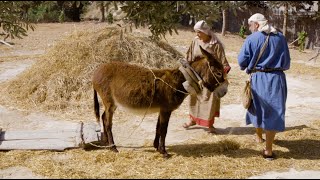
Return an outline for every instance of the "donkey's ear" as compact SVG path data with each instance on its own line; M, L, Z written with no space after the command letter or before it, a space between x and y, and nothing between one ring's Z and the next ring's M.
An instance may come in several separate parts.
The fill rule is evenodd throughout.
M209 60L212 58L212 55L209 53L199 45L201 52L206 59Z
M214 57L214 56L204 49L199 45L201 51L203 55L207 60L207 62L208 60L210 64L216 63L217 61Z
M213 55L208 52L199 45L201 51L203 55L207 60L208 62L209 60L210 65L214 66L221 69L223 68L222 64L217 60L215 59Z

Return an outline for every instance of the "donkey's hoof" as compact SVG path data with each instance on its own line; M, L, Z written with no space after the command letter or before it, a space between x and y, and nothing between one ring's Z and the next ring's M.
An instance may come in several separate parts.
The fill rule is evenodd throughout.
M172 156L170 154L166 153L164 153L163 156L164 159L168 159Z
M117 146L113 146L109 148L111 149L110 150L117 153L119 152L116 147Z
M159 148L159 142L155 141L153 144L153 147L158 150Z

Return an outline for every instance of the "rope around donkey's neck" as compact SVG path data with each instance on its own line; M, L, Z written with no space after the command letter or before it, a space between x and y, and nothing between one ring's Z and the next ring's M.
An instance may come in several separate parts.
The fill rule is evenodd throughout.
M155 79L154 78L154 83L156 80L160 80L171 88L174 89L174 90L184 94L188 95L189 93L184 92L173 87L169 84L164 81L164 80L160 78L155 76L154 72L149 68L149 69L152 73Z

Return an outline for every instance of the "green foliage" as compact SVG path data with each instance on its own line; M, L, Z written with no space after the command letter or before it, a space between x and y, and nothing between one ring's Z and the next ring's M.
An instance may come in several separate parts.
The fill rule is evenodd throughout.
M32 2L35 2L29 6L28 11L28 19L32 22L61 22L72 21L72 14L70 13L80 7L88 5L90 3L87 1L32 1ZM31 2L31 1L26 1L27 2Z
M312 19L315 20L319 20L320 18L320 10L317 11L319 12L316 12Z
M245 8L245 2L239 1L213 1L213 5L214 4L216 5L218 9L222 10L225 9L223 10L228 10L232 12L236 17L237 15L237 11L235 10L238 10L243 11Z
M61 10L59 17L59 22L61 23L65 21L65 15L64 10Z
M209 1L159 1L155 2L149 1L125 1L125 5L120 8L127 14L126 19L134 24L137 29L140 25L141 27L148 26L148 27L152 34L151 38L155 40L159 40L161 36L165 38L167 31L172 36L173 31L178 35L177 29L180 19L181 15L189 14L193 17L198 20L202 19L207 21L209 25L212 25L220 16L219 10L216 5Z
M302 32L298 32L298 39L299 51L304 51L305 47L305 43L307 35L308 34L304 31L300 31Z
M116 11L117 9L118 11L118 4L117 6L118 1L96 1L96 7L99 8L102 6L104 6L106 9L107 11L111 5L113 5Z
M255 8L269 9L268 8L268 4L267 6L266 1L242 1L242 2L246 9Z
M244 25L243 24L240 28L239 35L241 37L244 39L245 39L245 35L246 29Z
M110 12L107 16L107 22L110 24L112 24L114 19L113 20L113 16Z
M276 7L278 8L285 5L289 5L287 6L292 8L290 9L296 11L302 10L306 10L306 11L310 10L312 5L313 5L313 1L267 1L269 5L270 4L272 7ZM304 5L309 5L309 7L307 6Z
M34 27L28 20L24 15L24 11L23 6L30 2L26 1L26 2L22 1L0 1L0 36L4 36L5 38L9 37L13 39L16 37L22 40L22 36L27 36L27 32L29 29L34 30Z
M28 11L28 16L30 21L35 22L59 22L61 13L61 11L59 7L55 1L46 1L35 7L31 7Z

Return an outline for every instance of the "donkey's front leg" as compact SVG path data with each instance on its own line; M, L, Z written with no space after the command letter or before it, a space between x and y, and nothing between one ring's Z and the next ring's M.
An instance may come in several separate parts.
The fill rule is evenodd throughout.
M171 111L168 111L160 110L160 123L159 127L160 131L160 144L158 150L163 156L164 158L168 158L169 156L169 155L166 150L165 145L165 140L167 132L169 120L171 115Z
M155 147L158 151L159 150L159 146L160 132L160 114L159 112L156 128L156 134L153 145L154 145L154 149Z

